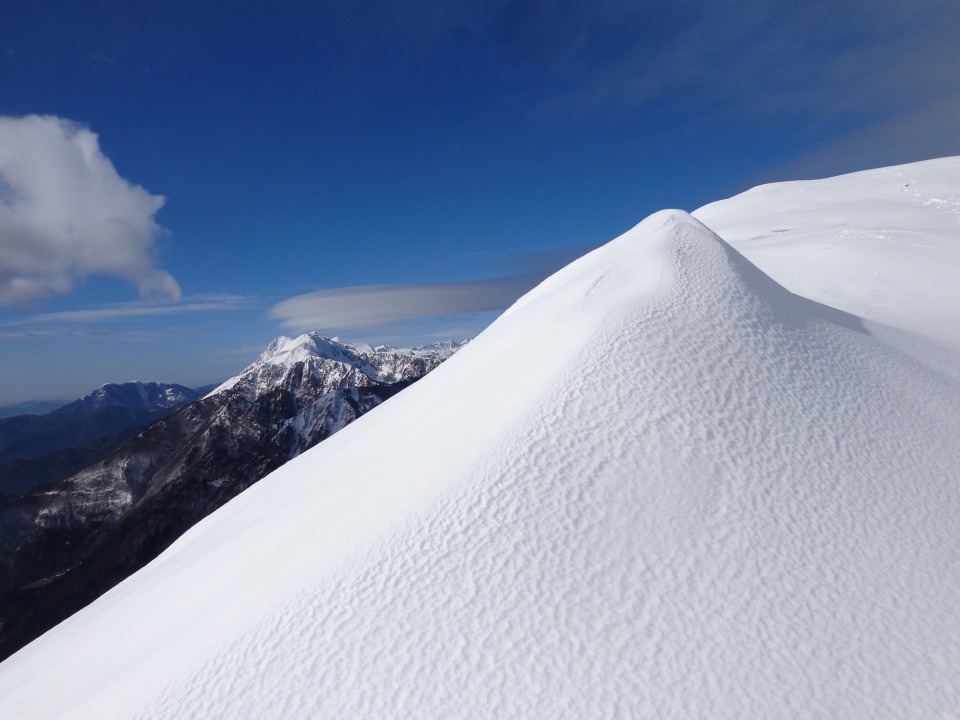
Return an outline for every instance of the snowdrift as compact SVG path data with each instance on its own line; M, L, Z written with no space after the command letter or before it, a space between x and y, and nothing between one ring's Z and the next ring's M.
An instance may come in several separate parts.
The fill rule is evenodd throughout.
M655 717L659 718L938 717L960 706L960 566L955 559L960 533L960 382L904 352L857 317L788 292L686 212L664 211L561 271L524 297L478 338L422 381L265 479L194 528L155 562L0 666L0 716L21 718L504 718Z
M759 186L737 196L702 207L693 214L789 290L869 319L926 336L960 350L960 157L950 157L811 181L794 181Z

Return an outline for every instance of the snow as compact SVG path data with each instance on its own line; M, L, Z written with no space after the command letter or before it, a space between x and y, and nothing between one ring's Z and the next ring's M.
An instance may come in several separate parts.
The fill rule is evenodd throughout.
M192 529L155 562L0 665L0 718L447 718L451 717L864 718L948 717L960 706L960 566L955 559L960 533L960 380L952 370L955 309L936 315L951 289L927 254L864 239L824 255L828 269L816 264L812 246L834 238L845 205L852 229L870 229L881 181L897 169L835 179L821 194L815 182L762 189L698 211L702 219L718 218L733 247L684 211L664 211L560 271L524 297L475 340L418 383L266 478ZM918 201L902 219L892 210L880 220L888 236L931 246L944 267L955 260L956 226L946 222L911 226L920 213L953 212ZM949 203L960 180L955 160L907 167L909 178L942 178L934 197ZM734 246L782 280L842 309L792 294L750 263ZM870 283L874 261L892 273L891 285ZM899 288L911 298L904 310L884 296ZM798 196L815 196L805 214Z
M824 180L787 182L761 186L727 200L717 201L698 210L693 214L789 290L875 321L931 337L960 349L960 156L850 174Z

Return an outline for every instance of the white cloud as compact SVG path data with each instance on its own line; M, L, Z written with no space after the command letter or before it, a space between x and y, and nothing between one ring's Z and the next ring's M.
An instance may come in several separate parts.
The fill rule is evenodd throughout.
M164 231L153 219L165 200L120 177L109 159L100 150L97 135L84 127L57 117L31 115L24 117L0 117L0 305L8 306L68 293L77 280L96 274L114 276L133 284L143 299L179 300L181 290L172 276L156 266L153 255L155 239Z
M535 274L487 280L452 283L359 286L326 290L293 297L279 303L270 309L270 316L281 321L284 326L293 330L356 331L388 327L392 324L423 318L437 318L504 309L541 279L543 274Z

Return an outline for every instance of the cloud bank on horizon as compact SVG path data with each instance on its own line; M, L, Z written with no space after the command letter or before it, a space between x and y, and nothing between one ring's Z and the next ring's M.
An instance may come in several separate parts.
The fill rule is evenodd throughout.
M83 126L59 117L33 115L22 117L0 116L0 306L13 306L69 293L78 282L91 275L113 276L134 285L143 299L179 300L180 286L169 273L156 266L154 255L155 241L164 231L153 219L165 200L122 178L100 148L97 134Z

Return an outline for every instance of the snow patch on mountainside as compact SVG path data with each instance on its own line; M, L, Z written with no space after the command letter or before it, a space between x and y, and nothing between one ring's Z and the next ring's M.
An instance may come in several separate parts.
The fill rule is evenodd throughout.
M960 535L960 387L954 379L902 353L858 318L787 292L687 213L666 210L549 278L449 361L411 388L272 474L195 527L150 566L0 665L0 715L15 717L181 718L418 717L900 718L945 716L960 704L960 569L954 559Z

